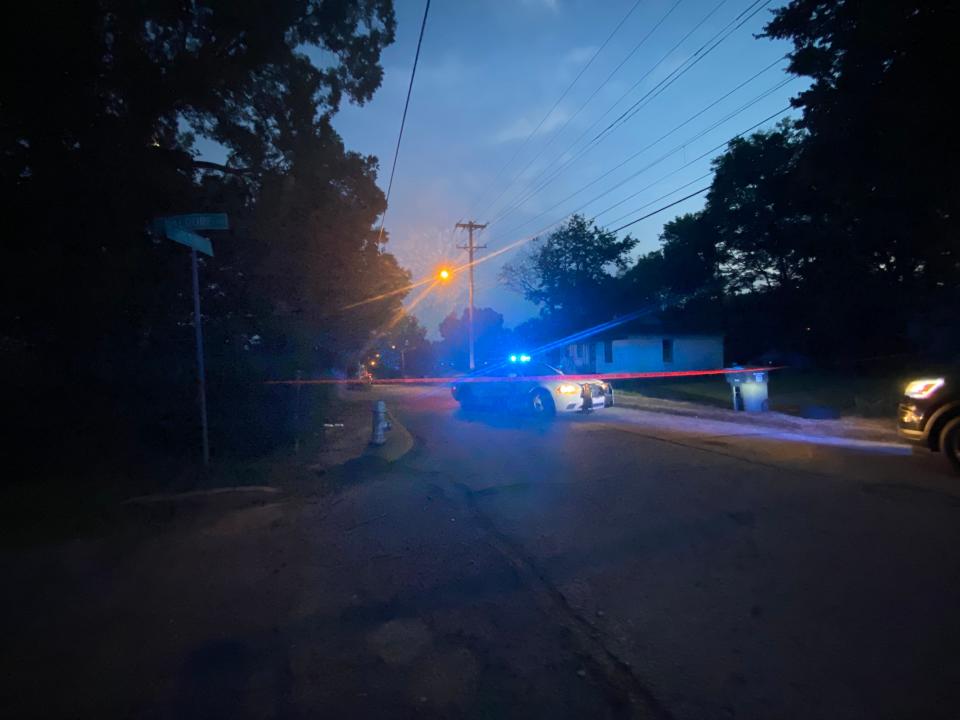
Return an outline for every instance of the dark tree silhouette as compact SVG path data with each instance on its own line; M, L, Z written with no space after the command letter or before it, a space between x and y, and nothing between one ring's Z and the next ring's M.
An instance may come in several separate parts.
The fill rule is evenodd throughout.
M217 377L272 374L286 366L310 369L339 360L368 339L370 330L395 311L402 295L336 319L329 312L363 296L401 287L408 277L370 232L385 203L375 183L377 160L348 152L329 122L344 97L365 103L381 83L380 51L393 40L395 23L391 0L276 0L265 10L263 3L82 0L69 3L21 3L8 9L0 34L0 56L6 68L0 102L0 188L5 200L6 258L0 276L2 363L61 393L88 392L104 405L115 400L149 413L175 402L190 408L193 400L188 255L183 247L150 237L146 227L158 215L203 211L229 212L232 229L214 241L217 256L202 262L212 392L217 393ZM196 159L200 138L221 147L224 163Z
M552 334L565 333L608 319L615 312L618 290L615 278L627 269L631 252L637 241L628 235L622 239L588 221L580 215L576 215L548 236L534 240L529 250L517 260L504 266L500 279L540 307L541 316Z

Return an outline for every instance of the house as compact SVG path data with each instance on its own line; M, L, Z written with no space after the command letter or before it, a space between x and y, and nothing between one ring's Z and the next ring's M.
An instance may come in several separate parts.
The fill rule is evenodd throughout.
M579 343L567 345L564 366L574 372L595 373L648 372L698 370L721 368L724 364L723 335L715 333L671 332L655 322L649 322L644 325L598 335Z

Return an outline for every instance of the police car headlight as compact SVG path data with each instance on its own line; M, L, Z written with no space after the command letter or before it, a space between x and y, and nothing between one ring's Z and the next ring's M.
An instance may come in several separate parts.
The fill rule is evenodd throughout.
M577 385L569 384L562 384L557 388L557 392L561 394L576 394L581 392L581 388Z
M908 397L915 399L927 399L944 385L944 378L935 378L933 379L923 379L915 380L909 383L906 388L904 394Z

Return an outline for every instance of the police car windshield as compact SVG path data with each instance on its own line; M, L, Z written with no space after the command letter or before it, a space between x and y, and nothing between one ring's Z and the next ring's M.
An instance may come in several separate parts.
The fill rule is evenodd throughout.
M511 371L525 377L538 376L557 375L562 374L560 370L541 362L529 362L527 363L518 363Z

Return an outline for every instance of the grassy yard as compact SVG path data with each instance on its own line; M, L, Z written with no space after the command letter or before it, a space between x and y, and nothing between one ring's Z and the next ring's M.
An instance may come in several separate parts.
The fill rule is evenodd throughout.
M785 369L771 371L769 385L770 406L772 410L797 415L803 414L812 406L833 409L841 414L874 417L893 416L898 399L908 378L892 376L859 376L847 373ZM705 377L619 381L614 384L617 388L651 397L692 402L718 407L730 408L732 403L730 387L724 377L709 376Z
M296 473L308 473L327 441L325 422L344 422L351 409L336 401L329 386L304 386L298 394L294 386L274 386L221 395L212 406L210 429L212 460L210 467L202 467L195 405L185 405L182 415L146 421L88 403L83 414L67 404L68 412L54 417L61 425L42 434L41 418L32 437L46 441L44 446L21 443L18 473L9 473L0 486L0 520L5 528L3 546L21 546L98 534L113 525L119 502L135 496L247 485L274 485ZM368 410L364 405L361 420L367 421Z

